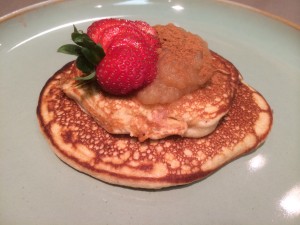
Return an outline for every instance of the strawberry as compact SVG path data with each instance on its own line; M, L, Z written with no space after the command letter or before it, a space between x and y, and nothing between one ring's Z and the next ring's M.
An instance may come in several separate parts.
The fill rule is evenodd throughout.
M105 19L96 21L93 23L88 27L87 32L88 36L96 43L99 43L99 40L102 35L103 30L104 30L109 27L114 25L118 25L122 24L127 23L126 20L114 19L110 18L112 19Z
M104 30L103 29L102 35L99 39L99 41L105 50L107 50L114 39L115 38L123 34L134 34L137 38L141 38L143 37L140 31L136 28L132 26L124 25L115 25L109 27Z
M123 32L129 33L134 32L134 33L138 32L147 40L148 44L154 48L157 48L159 43L157 37L157 33L155 29L145 22L141 21L133 21L122 19L105 19L94 22L91 26L88 27L87 33L94 42L100 43L105 50L106 50L110 42L107 40L113 39L115 35L118 35L118 33L125 33Z
M147 23L143 21L134 21L135 25L141 30L144 32L153 36L157 36L157 34L156 30Z
M114 49L115 47L122 46L130 46L135 49L139 49L142 53L140 57L142 57L141 60L143 60L144 67L140 68L141 72L145 74L143 84L140 85L143 87L149 84L155 79L157 70L157 65L158 55L155 48L150 47L146 40L133 34L127 35L129 34L124 34L122 35L118 35L110 45L110 49Z
M107 52L108 52L112 49L119 46L129 46L133 48L140 49L142 49L148 51L149 47L147 42L146 44L146 40L140 35L135 33L122 33L116 36L115 36L111 43L110 42L109 48Z
M118 95L121 94L127 94L135 90L142 88L154 80L156 73L157 54L153 54L153 52L147 48L147 44L143 39L139 39L133 34L124 34L117 37L112 44L105 57L100 63L96 69L97 80L104 90L112 94Z
M72 39L77 45L70 44L61 47L58 51L78 56L76 63L77 67L85 73L90 75L83 77L78 77L77 80L85 80L93 78L96 75L97 80L103 90L111 94L118 95L124 95L144 87L153 81L156 76L156 66L158 58L157 50L159 43L155 29L145 22L139 21L133 21L122 19L104 19L93 23L92 25L88 27L87 34L77 30L74 25L74 31L72 35Z

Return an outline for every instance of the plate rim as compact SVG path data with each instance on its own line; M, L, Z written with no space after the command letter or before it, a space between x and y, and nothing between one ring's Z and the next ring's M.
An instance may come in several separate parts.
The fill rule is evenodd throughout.
M295 29L300 31L300 23L298 26L298 24L280 16L274 14L270 12L247 5L242 3L234 2L230 0L216 0L216 2L219 2L235 6L246 9L253 12L258 13L262 15L282 23ZM51 4L54 4L62 2L66 2L68 0L48 0L41 2L30 5L16 10L1 17L0 18L0 24L13 18L31 11L44 7L46 7Z

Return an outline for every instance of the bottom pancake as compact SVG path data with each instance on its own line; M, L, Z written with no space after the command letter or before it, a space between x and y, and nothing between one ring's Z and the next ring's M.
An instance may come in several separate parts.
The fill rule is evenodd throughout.
M41 93L37 109L37 114L42 131L53 147L55 153L60 159L76 169L108 183L138 188L154 189L191 183L203 178L215 171L225 164L242 155L257 148L265 139L272 127L272 113L268 104L262 96L246 84L241 82L238 86L232 107L228 113L220 122L217 128L212 134L198 139L177 137L172 137L159 140L150 140L140 143L136 138L132 138L126 135L111 135L99 126L90 116L83 112L77 104L63 93L59 84L62 73L58 72L48 80Z

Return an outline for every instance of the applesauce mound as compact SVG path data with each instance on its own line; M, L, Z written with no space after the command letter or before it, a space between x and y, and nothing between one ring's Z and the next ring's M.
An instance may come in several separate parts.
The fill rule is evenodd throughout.
M207 43L197 35L188 32L172 24L166 25L158 25L154 26L158 34L161 46L158 50L159 58L157 68L157 77L152 83L137 93L137 99L144 104L161 104L170 103L191 92L196 90L205 84L210 79L213 74L212 61L212 56Z

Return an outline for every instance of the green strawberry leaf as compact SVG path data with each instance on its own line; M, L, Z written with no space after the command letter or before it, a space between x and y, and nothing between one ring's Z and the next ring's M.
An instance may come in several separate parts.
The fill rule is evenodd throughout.
M96 44L94 48L92 49L97 52L99 52L97 54L103 59L105 57L105 53L104 50L100 44Z
M78 31L76 27L73 24L74 28L74 32L71 35L72 41L78 45L85 47L92 48L97 44L92 40L91 40L89 36L81 31Z
M74 24L73 26L74 30L72 34L71 35L72 41L75 43L77 43L77 39L79 41L83 38L81 38L83 33L82 31L78 31L78 30Z
M101 45L94 42L87 34L80 30L79 30L73 25L74 30L72 34L71 33L71 37L72 41L76 44L67 44L62 46L57 50L58 52L77 56L76 63L76 67L84 73L90 75L82 77L78 77L78 80L85 80L92 79L95 75L95 70L97 66L100 62L105 56L105 53Z
M91 50L85 47L82 47L81 50L81 52L86 59L92 64L95 66L97 66L99 62L100 62L102 58L98 55L96 51Z
M83 73L88 74L89 74L96 70L95 69L94 65L89 62L84 56L79 56L76 60L76 64L77 68L81 70Z
M89 36L85 34L84 36L83 33L80 37L79 36L77 41L79 41L81 45L81 46L89 48L95 48L95 46L97 46L95 42L92 40L91 40Z
M79 56L81 53L81 48L78 46L74 44L67 44L62 46L61 46L57 51L61 53L63 53L73 55Z
M91 46L92 43L95 44L89 37L87 34L75 33L74 34L73 32L72 37L73 42L77 44L78 45L82 46L86 46L87 41Z

